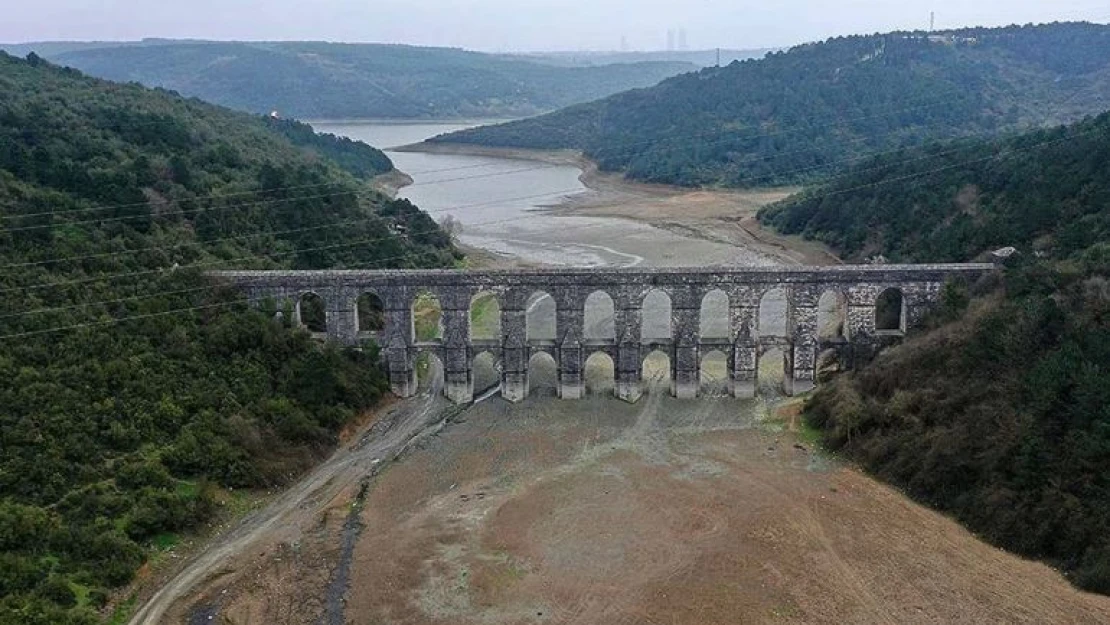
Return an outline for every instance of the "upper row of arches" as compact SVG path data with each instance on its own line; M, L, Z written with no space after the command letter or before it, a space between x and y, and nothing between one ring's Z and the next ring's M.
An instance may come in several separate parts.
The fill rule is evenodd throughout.
M641 305L641 339L646 342L671 339L674 335L673 310L670 296L664 290L656 289L646 293ZM612 341L616 339L616 311L612 296L600 290L590 294L584 302L582 337L584 341ZM730 303L728 295L723 290L712 290L703 297L700 308L698 332L701 339L729 340L731 336ZM473 296L469 309L470 339L480 341L496 341L501 339L501 307L496 294L486 291ZM531 341L556 341L557 309L555 300L546 292L537 291L527 299L525 311L527 339ZM443 335L443 309L438 297L424 290L414 298L412 305L412 337L419 342L440 340ZM817 334L820 339L848 338L847 298L841 291L829 289L820 297L818 304ZM780 287L765 293L760 301L755 330L759 336L784 337L789 335L787 292ZM904 331L906 320L905 298L897 288L888 288L878 296L875 313L875 328L880 331ZM383 303L375 293L365 293L357 299L357 326L360 334L384 331L386 321ZM303 294L297 305L297 317L301 325L314 332L327 332L327 309L322 299L312 292Z

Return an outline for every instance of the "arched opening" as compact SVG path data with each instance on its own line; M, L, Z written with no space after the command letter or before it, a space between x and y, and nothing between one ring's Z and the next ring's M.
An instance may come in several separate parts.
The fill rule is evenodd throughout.
M701 339L718 340L727 340L731 338L730 323L729 298L727 294L720 290L714 290L706 294L701 303L699 329L699 335Z
M596 291L587 298L584 307L584 318L583 339L587 341L616 341L615 316L615 307L612 299L605 291Z
M759 336L788 337L788 325L787 321L788 309L788 300L786 290L775 288L764 294L760 301L758 325Z
M671 378L671 365L669 356L661 351L655 350L648 355L643 362L642 371L642 379L648 390L665 388L669 392Z
M704 355L701 360L700 369L700 388L703 393L710 396L727 396L729 391L728 358L722 351L714 350Z
M668 340L672 338L672 306L670 297L666 292L659 290L651 290L643 300L641 311L642 316L641 335L644 342L651 342L663 340Z
M357 316L358 332L361 334L371 334L383 332L385 328L385 319L384 306L382 300L375 293L365 293L358 298L357 303Z
M323 299L315 293L310 292L302 295L298 303L298 313L300 325L305 328L310 332L317 333L327 333L327 312L326 305Z
M876 300L875 311L875 325L877 331L884 331L905 332L905 310L903 294L897 288L890 288L883 291Z
M840 361L840 355L836 349L829 348L823 351L818 355L816 363L816 381L823 384L829 381L844 370Z
M530 341L539 341L552 342L556 340L556 304L554 299L548 294L544 292L536 292L529 297L526 304L526 338Z
M434 354L430 352L422 352L415 358L415 368L417 377L418 389L422 391L436 393L442 392L444 385L444 367L442 361Z
M531 356L528 365L528 376L529 394L544 397L553 397L558 395L558 372L557 363L551 355L545 352L539 352Z
M499 301L495 294L488 292L483 292L474 296L471 301L469 313L470 323L470 336L472 340L483 341L501 341L501 311Z
M834 341L848 338L847 300L843 293L835 290L830 290L823 293L818 302L817 330L818 334L817 338L822 341Z
M423 291L414 298L412 306L413 332L413 339L417 342L429 342L442 340L443 334L443 320L442 307L437 297L429 292Z
M758 364L758 393L766 397L780 397L784 395L784 386L786 366L785 361L785 353L780 349L776 347L763 352L760 356Z
M473 391L476 397L499 385L501 381L501 373L496 359L492 353L488 351L483 351L475 357L472 366Z
M615 365L611 357L603 352L595 352L585 362L585 384L587 392L596 394L613 393L615 388Z

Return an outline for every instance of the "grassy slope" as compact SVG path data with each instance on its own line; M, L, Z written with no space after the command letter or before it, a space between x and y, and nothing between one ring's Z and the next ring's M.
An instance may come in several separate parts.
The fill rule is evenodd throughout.
M410 203L392 201L370 190L364 178L384 165L370 148L304 135L298 127L275 128L272 122L133 85L116 85L37 62L0 55L0 260L0 288L9 292L0 309L0 525L0 623L93 623L112 588L127 581L148 554L170 534L192 529L213 516L214 486L253 487L283 483L329 449L338 430L359 411L371 406L388 386L372 352L342 351L314 343L306 334L272 322L272 312L252 311L202 276L205 267L328 267L445 266L457 258L448 237ZM346 157L343 165L320 155L324 151ZM36 333L71 326L72 331Z

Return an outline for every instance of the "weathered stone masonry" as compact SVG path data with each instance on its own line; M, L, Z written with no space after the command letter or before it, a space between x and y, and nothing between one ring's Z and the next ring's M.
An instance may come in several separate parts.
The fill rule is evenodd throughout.
M614 362L618 397L633 402L641 396L641 375L644 358L658 348L670 356L672 391L677 397L695 397L699 391L700 354L714 349L727 352L730 390L738 398L755 394L758 357L765 349L783 348L787 393L807 391L814 385L819 351L832 346L843 352L848 360L872 354L879 345L897 339L938 301L942 284L953 278L973 280L995 268L989 264L885 265L783 268L553 269L518 271L224 271L211 274L241 289L251 301L299 302L306 293L314 293L326 303L328 339L352 345L359 341L357 301L362 294L375 294L384 305L385 325L379 336L394 393L406 398L416 392L415 360L421 352L434 353L444 364L445 392L453 401L466 402L474 396L472 364L476 355L489 350L500 363L503 397L516 402L528 396L528 363L533 353L550 352L559 367L559 396L572 400L584 394L583 363L597 350L608 354ZM822 345L818 339L818 300L829 289L840 294L847 303L847 337L837 345ZM614 303L616 338L612 341L583 340L585 300L597 290L607 293ZM472 299L481 292L496 295L501 311L501 341L471 341L469 313ZM413 339L413 299L423 291L436 295L443 309L443 340L420 344ZM672 302L671 339L642 341L642 302L651 290L664 291ZM556 341L527 340L525 310L530 297L538 291L550 295L556 303ZM701 304L706 295L716 290L726 293L729 303L729 339L702 339L699 335ZM760 302L765 294L779 288L787 293L787 337L761 337L758 328ZM888 288L900 291L903 304L901 329L890 332L876 331L876 301Z

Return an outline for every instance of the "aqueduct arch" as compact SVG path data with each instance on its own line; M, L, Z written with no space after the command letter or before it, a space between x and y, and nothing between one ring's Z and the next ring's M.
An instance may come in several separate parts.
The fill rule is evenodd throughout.
M762 268L571 269L477 272L444 270L226 271L209 274L241 289L251 302L299 303L303 294L312 293L324 303L327 339L353 345L360 341L360 295L374 293L382 310L374 312L381 325L374 333L381 346L394 393L406 397L416 392L415 359L422 352L433 354L443 363L445 393L456 402L470 401L474 392L473 360L485 351L498 363L502 395L512 402L527 398L529 363L538 353L550 356L556 364L558 395L568 399L583 397L585 360L600 351L614 362L617 397L635 402L644 391L641 383L643 360L654 351L662 351L669 360L673 394L679 397L696 397L700 393L702 356L718 350L727 357L727 386L733 395L746 398L756 393L759 355L776 348L784 353L787 392L807 391L815 384L818 355L835 346L842 366L867 360L883 345L897 340L939 301L942 284L951 279L973 280L995 268L990 264L951 264ZM472 338L472 303L479 294L496 299L500 338ZM438 301L441 333L433 340L418 340L413 310L419 293ZM838 293L842 329L835 338L821 337L821 298L828 290ZM669 304L669 333L654 328L645 334L643 304L649 297ZM600 336L587 326L586 306L596 304L599 291L612 309L612 325ZM775 291L786 321L767 336L760 330L760 308ZM877 327L877 308L881 294L894 291L901 295L896 321L886 321L888 329ZM544 336L530 336L529 315L547 306ZM704 320L705 302L727 302L727 319ZM702 334L702 328L716 324L719 330Z

